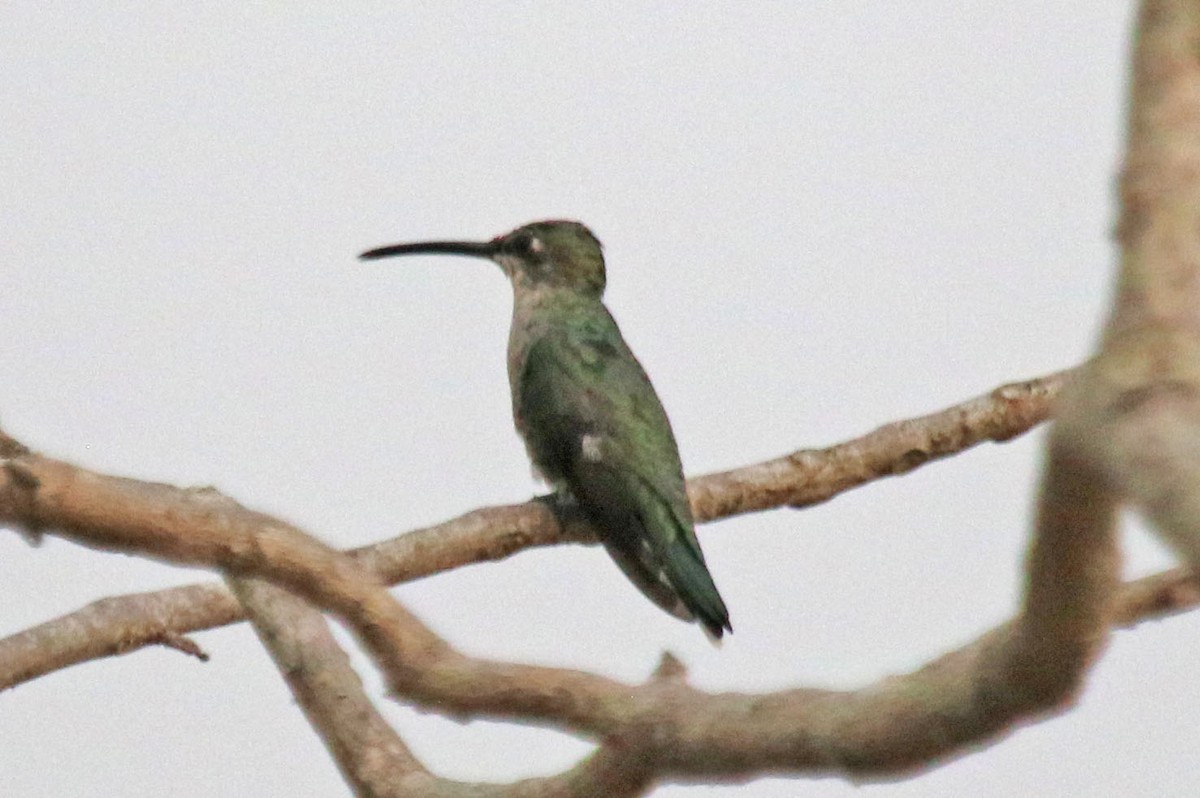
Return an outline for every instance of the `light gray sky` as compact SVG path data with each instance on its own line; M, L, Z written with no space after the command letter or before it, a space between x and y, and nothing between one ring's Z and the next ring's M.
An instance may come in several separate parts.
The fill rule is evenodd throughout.
M537 217L581 218L606 242L610 306L664 398L689 473L720 470L843 438L1083 359L1101 322L1116 258L1109 237L1122 131L1130 9L1122 2L1000 6L924 3L611 4L602 10L548 3L359 4L351 11L267 3L139 3L135 13L16 1L0 8L0 264L0 423L27 444L92 468L183 485L212 484L250 506L284 516L339 547L358 545L485 505L521 501L538 491L511 423L503 359L511 295L497 269L448 258L357 264L365 247L423 237L489 237ZM720 651L643 600L599 549L554 548L400 587L397 595L452 643L473 654L577 667L642 680L665 648L681 656L702 688L851 687L913 668L1004 620L1016 609L1040 434L870 486L815 509L761 514L702 527L699 534L738 630ZM73 668L0 695L0 783L11 796L331 796L347 791L246 625L198 636L213 658L207 665L157 649ZM1200 659L1200 614L1117 633L1076 710L912 781L857 788L840 781L763 779L740 787L662 787L657 796L947 796L1192 794L1197 776L1193 663ZM0 634L9 634L101 597L213 577L49 540L38 550L0 533ZM386 712L427 765L453 778L505 780L563 769L588 747L554 732L481 723L463 726L385 703ZM1151 572L1171 560L1141 532L1129 532L1129 573Z

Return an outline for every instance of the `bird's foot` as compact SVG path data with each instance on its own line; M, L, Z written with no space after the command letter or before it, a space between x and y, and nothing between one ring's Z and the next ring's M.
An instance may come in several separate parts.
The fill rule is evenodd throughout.
M557 516L566 518L580 513L580 504L568 488L555 488L552 493L534 497L534 500L544 504Z
M578 500L567 488L556 488L553 493L534 497L533 501L538 502L546 506L555 517L559 524L564 535L570 537L570 528L576 522L586 520Z

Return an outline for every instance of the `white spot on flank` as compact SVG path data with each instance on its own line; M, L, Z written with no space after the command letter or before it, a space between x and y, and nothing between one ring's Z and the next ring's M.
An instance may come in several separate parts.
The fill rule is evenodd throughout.
M584 459L594 462L598 462L602 459L601 444L602 440L600 435L586 434L581 437L581 452Z

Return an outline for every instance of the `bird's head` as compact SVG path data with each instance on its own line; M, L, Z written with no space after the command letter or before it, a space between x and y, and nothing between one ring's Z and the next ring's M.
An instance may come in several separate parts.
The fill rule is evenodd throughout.
M606 281L605 266L600 242L588 228L579 222L566 220L549 220L530 223L485 242L455 241L433 241L391 245L364 252L360 258L369 260L392 256L416 254L451 254L488 258L500 266L518 291L543 287L564 288L597 298L602 296Z

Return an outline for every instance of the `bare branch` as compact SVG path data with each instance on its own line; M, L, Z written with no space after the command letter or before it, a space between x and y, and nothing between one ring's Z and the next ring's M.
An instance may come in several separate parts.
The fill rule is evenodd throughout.
M907 473L930 462L951 456L986 441L1004 442L1027 431L1049 417L1053 403L1071 372L1063 371L1030 380L1004 385L988 393L929 415L888 424L864 436L826 449L798 451L781 458L727 472L707 475L689 483L689 493L697 519L708 520L785 505L799 507L821 503L845 491L884 477Z
M1143 3L1134 58L1129 147L1121 183L1123 206L1117 235L1123 248L1118 294L1097 356L1085 369L1069 403L1072 444L1087 457L1120 494L1138 504L1161 536L1195 566L1200 562L1200 195L1200 5L1182 0L1157 0Z
M1062 679L1042 678L1059 654L1042 643L1046 635L1073 640L1079 628L1059 621L1060 609L1042 613L1034 602L1045 594L1056 608L1074 606L1057 593L1032 588L1025 613L1016 621L908 676L891 678L859 691L790 690L764 695L701 693L677 678L654 679L643 685L628 685L581 672L470 659L453 650L401 608L366 569L280 522L246 509L209 491L186 491L91 473L31 454L21 459L23 471L35 479L7 480L0 487L0 514L11 520L31 519L82 541L189 563L203 563L279 582L346 621L383 668L395 693L421 706L463 717L483 716L532 720L605 739L610 748L595 761L611 761L624 746L636 749L641 778L687 778L806 771L853 773L859 777L895 774L1003 733L1016 720L1063 706ZM1068 569L1043 567L1037 579L1055 581ZM1068 599L1075 589L1067 584L1062 592Z
M649 785L649 776L630 755L630 748L604 745L575 767L558 776L522 780L509 785L486 785L458 782L433 776L414 756L365 695L360 678L330 632L323 616L304 602L272 584L256 579L228 578L229 585L242 603L259 637L269 652L310 722L319 733L356 795L373 798L549 798L553 796L601 795L616 797L641 795Z
M334 639L323 616L286 591L261 580L231 578L227 581L245 608L261 642L266 647L313 727L322 737L348 783L354 787L356 796L399 796L412 794L406 782L414 775L429 775L365 695L360 679L346 655Z
M1118 585L1120 560L1117 545L1118 503L1104 483L1063 443L1057 421L1050 440L1033 541L1027 562L1027 586L1022 611L1016 620L1013 643L1000 662L1006 681L1018 682L1022 689L1031 690L1030 705L1050 706L1070 700L1082 683L1083 676L1108 637L1113 599Z
M1118 584L1117 517L1120 504L1129 498L1145 510L1161 534L1196 565L1200 565L1200 338L1200 151L1200 4L1178 0L1148 0L1142 4L1134 48L1134 79L1130 109L1130 143L1122 186L1123 209L1118 234L1124 249L1118 295L1098 353L1064 388L1050 440L1034 541L1029 557L1027 597L1003 668L1030 696L1031 706L1071 698L1108 636Z
M60 669L91 660L133 652L192 632L222 626L245 618L237 600L219 582L101 599L78 610L0 640L0 689L8 688Z
M1176 568L1139 579L1124 584L1117 594L1112 607L1112 618L1114 626L1131 627L1147 620L1163 618L1184 612L1200 605L1200 576L1185 568Z
M821 450L803 450L768 462L689 480L689 490L698 516L703 520L785 504L796 506L821 502L872 478L900 473L987 440L1003 441L1021 434L1046 418L1068 372L1007 385L934 414L889 424L864 436ZM173 588L103 600L0 641L0 690L70 665L161 643L172 634L183 635L245 619L238 602L219 583ZM486 508L350 552L388 585L408 581L477 562L503 559L526 548L594 539L586 524L568 523L564 528L545 503L535 500L524 504ZM4 435L13 456L29 452L23 445Z

